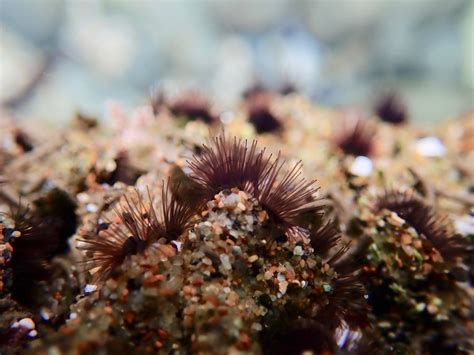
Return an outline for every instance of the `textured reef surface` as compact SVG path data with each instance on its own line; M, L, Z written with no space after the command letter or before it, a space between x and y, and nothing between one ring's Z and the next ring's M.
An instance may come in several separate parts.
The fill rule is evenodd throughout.
M199 92L191 91L172 96L160 93L128 113L117 103L100 119L78 114L66 128L48 130L17 124L5 114L0 119L0 353L69 354L147 353L174 354L467 354L474 351L473 289L474 187L474 117L472 111L425 129L412 125L402 100L393 91L381 97L370 114L356 108L334 110L318 106L294 92L283 95L260 88L247 91L239 108L223 112Z

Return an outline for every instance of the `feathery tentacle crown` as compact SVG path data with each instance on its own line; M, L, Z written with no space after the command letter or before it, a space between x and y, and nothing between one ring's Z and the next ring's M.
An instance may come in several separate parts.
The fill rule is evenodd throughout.
M404 102L397 94L395 91L388 91L390 92L383 93L378 99L374 106L374 110L376 114L382 121L390 123L395 125L399 125L407 122L408 116L407 109Z
M200 120L207 124L211 124L217 122L218 118L212 111L211 104L205 96L196 91L187 91L182 94L171 101L168 106L172 114L176 116L184 116L191 120Z
M257 83L243 93L244 102L248 115L248 120L254 127L258 134L267 133L275 133L281 130L283 127L281 118L274 114L271 106L273 97L272 92L265 88L262 84Z
M374 138L376 134L376 127L374 122L358 117L352 120L345 119L341 128L335 134L333 138L333 144L347 155L360 156L371 156L374 152Z
M118 219L118 223L107 221L105 229L101 230L94 239L81 239L78 245L78 249L83 250L90 258L84 261L86 271L97 268L96 280L105 280L115 268L123 262L125 258L142 252L161 237L169 241L174 240L186 230L190 225L194 211L191 206L181 204L170 191L170 181L162 189L161 215L159 216L153 205L153 200L149 193L149 203L145 202L141 194L136 190L136 199L132 200L125 195L122 202L114 210Z
M50 277L50 262L52 257L58 252L61 240L55 217L49 216L42 218L38 216L37 211L24 206L20 203L17 207L12 207L10 213L0 213L0 244L6 244L11 246L5 250L12 250L7 255L3 255L3 260L0 264L0 281L5 281L14 298L22 303L29 303L33 301L30 297L32 287L37 281L44 280ZM2 280L2 273L5 262L10 269L12 277L6 280ZM0 294L1 292L3 287L0 287Z
M339 243L341 237L336 224L332 221L323 223L317 228L306 230L309 226L303 222L307 213L320 213L324 206L315 206L317 188L314 181L309 181L301 177L301 162L296 163L286 174L280 174L285 163L278 155L275 159L270 155L265 155L263 150L258 150L255 140L249 147L246 141L234 139L230 141L222 134L212 140L211 145L205 145L200 155L194 157L189 164L191 171L190 176L203 191L203 195L213 196L223 190L235 187L242 189L252 194L267 213L274 225L283 227L288 238L302 229L306 235L311 235L311 244L315 254L326 260L325 262L336 271L339 275L333 286L329 303L321 308L317 320L334 328L338 327L343 319L350 325L365 325L367 311L364 299L365 289L351 270L338 270L336 263L348 250L348 243L329 255L329 251Z
M170 178L165 186L162 190L162 210L161 223L158 224L159 228L159 236L165 238L169 241L177 239L185 231L192 226L192 220L191 220L195 213L194 204L182 203L176 195L172 192ZM174 186L179 190L180 188L180 184L178 183Z
M283 127L282 123L280 118L276 116L274 112L272 112L271 102L270 98L265 96L259 95L255 95L254 97L247 99L248 121L253 125L255 129L258 134L276 132L280 131Z
M249 149L246 141L235 138L230 143L223 134L212 139L211 145L202 145L201 154L195 155L189 163L189 166L192 172L191 176L202 189L203 198L210 199L216 194L225 189L229 189L235 187L249 192L254 193L257 188L262 176L268 168L269 161L263 161L263 156L264 150L257 152L257 142L253 141Z
M384 195L380 197L376 204L375 209L378 211L386 209L396 213L418 232L417 233L425 237L440 253L447 262L454 262L458 257L462 257L467 251L466 240L460 235L455 235L449 223L448 217L437 213L434 208L428 205L412 190L403 190L399 189L386 191Z
M234 138L231 142L222 134L212 140L210 146L204 145L201 154L193 157L189 164L191 171L191 177L203 189L203 195L208 199L223 190L235 187L250 193L255 197L274 220L288 228L297 226L296 218L303 213L314 209L315 195L318 189L315 185L315 180L308 181L301 176L301 161L296 164L279 180L278 178L285 162L278 156L273 159L271 154L266 157L264 148L258 152L256 140L248 147L247 141Z

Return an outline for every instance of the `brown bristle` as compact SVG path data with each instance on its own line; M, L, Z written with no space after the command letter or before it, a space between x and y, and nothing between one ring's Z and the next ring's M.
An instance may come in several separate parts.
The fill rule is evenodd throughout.
M289 227L295 225L297 217L306 212L314 209L315 195L319 188L315 186L316 180L309 181L301 177L302 173L302 163L298 162L285 174L281 180L278 180L279 173L285 162L281 160L279 155L268 167L259 182L257 191L255 192L255 196L273 219L277 222L288 226Z
M447 216L443 216L436 212L433 207L426 204L416 193L411 190L393 190L386 191L384 195L380 197L375 206L378 211L386 209L396 213L402 218L421 235L425 237L436 248L446 261L450 262L454 262L458 257L462 257L468 250L465 238L463 236L454 234L451 227Z
M413 190L409 189L393 189L391 190L385 190L383 194L380 195L375 204L375 210L378 211L385 209L392 211L396 213L405 214L411 210L416 208L423 204L421 197Z
M339 265L336 263L350 250L350 246L352 243L352 241L350 241L346 243L346 244L339 248L335 254L331 256L331 258L326 261L329 265L337 267L335 266Z
M399 95L394 91L388 91L390 92L383 93L378 99L374 106L374 110L376 114L382 121L397 125L405 123L408 121L408 116L407 109L403 101Z
M131 202L129 198L125 196L119 208L115 208L115 212L120 221L120 224L107 222L108 226L107 229L100 231L94 239L81 239L78 244L78 249L83 250L88 258L84 263L86 271L97 267L96 280L101 281L106 279L114 268L120 265L126 257L141 252L154 241L157 240L161 227L151 201L147 208L142 196L136 190L137 202ZM120 225L125 226L124 230Z
M189 203L183 203L172 191L172 185L169 178L162 191L162 209L161 236L164 236L166 239L171 240L175 239L191 226L191 219L196 213L196 205ZM180 183L174 185L174 187L180 190Z
M326 256L329 251L333 248L337 246L341 239L341 234L338 229L335 221L328 221L319 228L312 236L311 241L311 245L317 255L322 256Z
M351 327L363 327L368 325L368 319L367 317L369 309L365 300L366 291L363 285L357 276L351 273L340 273L333 287L333 291L329 296L329 300L327 304L318 315L317 320L331 329L335 329L341 326L343 320Z
M341 150L347 155L360 156L371 156L374 152L374 140L376 133L376 127L374 123L365 119L358 117L352 120L345 119L341 129L334 134L333 141L334 145Z
M149 206L146 205L140 193L136 191L136 202L132 202L128 197L124 196L124 201L120 204L120 208L115 208L115 212L120 221L118 225L107 221L107 227L99 232L95 239L81 239L78 248L91 258L84 261L86 271L98 267L96 280L103 281L109 276L113 269L120 265L126 257L140 253L160 238L164 238L169 241L175 239L190 227L190 220L195 213L191 206L181 204L170 191L169 180L162 192L162 210L160 219L153 205L153 201L149 193Z

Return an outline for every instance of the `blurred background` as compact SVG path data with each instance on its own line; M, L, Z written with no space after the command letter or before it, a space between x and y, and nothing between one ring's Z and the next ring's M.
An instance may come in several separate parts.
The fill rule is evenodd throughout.
M78 110L90 115L102 115L107 100L121 101L127 108L140 104L154 88L198 88L204 91L224 110L235 105L243 91L257 81L270 88L278 90L290 83L314 101L323 105L342 106L359 104L368 109L381 89L397 89L408 105L413 122L425 124L454 116L474 107L474 1L470 0L259 0L250 1L70 0L0 0L0 104L20 119L34 119L57 124L67 122Z

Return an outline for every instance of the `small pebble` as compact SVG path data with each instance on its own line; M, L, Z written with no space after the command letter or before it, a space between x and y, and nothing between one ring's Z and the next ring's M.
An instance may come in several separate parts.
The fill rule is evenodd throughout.
M372 160L365 156L357 156L351 165L349 169L350 173L354 175L362 177L366 177L371 175L373 169L373 165Z
M469 215L465 215L463 216L455 219L454 222L455 227L458 232L462 234L468 236L466 235L474 234L474 217Z
M88 202L89 200L89 195L86 193L82 192L77 194L77 198L80 203L84 203L83 204Z
M288 282L287 281L283 281L279 283L279 291L282 297L285 293L286 293L288 285Z
M240 196L237 194L233 193L227 196L226 196L222 202L223 206L221 207L225 207L224 206L228 208L237 206L240 201Z
M182 242L174 241L170 242L175 245L177 249L178 252L180 252L182 247Z
M73 312L71 313L70 314L69 319L72 320L76 319L77 317L77 313Z
M416 305L416 309L418 312L422 312L424 309L425 311L426 305L425 303L419 303Z
M283 273L279 273L277 276L277 280L280 282L286 281L286 277Z
M97 286L95 285L89 284L85 286L84 291L86 293L91 293L97 290Z
M98 211L98 209L97 205L96 205L92 203L88 203L86 206L86 210L90 213L94 213Z
M23 327L29 330L35 329L35 325L34 321L30 318L23 318L18 322L19 326Z
M45 320L49 320L51 318L51 314L50 311L44 308L42 308L40 312L41 317Z
M302 247L298 245L294 249L293 254L297 256L301 256L304 255L304 252Z
M431 304L427 306L427 309L430 314L434 314L438 312L438 307L436 305L432 304Z
M309 269L313 269L315 268L317 264L315 260L311 258L310 258L306 260L307 265Z
M272 272L268 270L264 273L264 279L266 280L270 280L273 276L273 272Z
M420 139L416 143L416 151L419 155L427 157L440 157L446 155L446 148L438 137L425 137Z
M220 119L223 124L228 124L232 122L234 120L235 116L233 112L231 111L224 111L219 117Z
M237 255L241 255L242 253L241 247L239 246L233 246L232 249L233 254Z
M339 347L342 347L346 342L351 332L350 332L349 328L345 328L340 332L336 332L340 334L336 334L337 339L337 343ZM340 329L339 327L338 330Z
M155 342L155 346L157 349L161 349L163 346L163 344L159 341L158 340Z
M404 225L405 221L401 218L395 213L392 212L388 218L387 217L388 222L395 226L400 227Z
M258 260L259 257L257 255L253 255L249 257L248 260L251 264L252 263Z
M116 170L117 166L116 162L114 160L110 160L106 163L105 168L105 170L108 172L112 172Z
M232 268L231 264L230 263L229 256L225 254L221 254L220 257L221 262L223 267L227 270L231 270Z
M327 284L323 284L323 290L326 292L331 292L332 290L332 289L331 285Z

